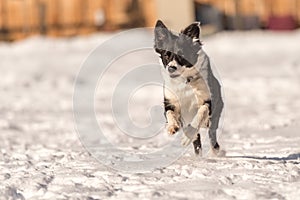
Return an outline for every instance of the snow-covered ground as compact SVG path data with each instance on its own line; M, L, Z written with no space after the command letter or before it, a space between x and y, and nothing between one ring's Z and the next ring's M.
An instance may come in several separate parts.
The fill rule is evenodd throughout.
M227 153L225 157L215 158L211 157L195 158L190 151L167 167L147 173L133 173L116 171L97 162L82 146L75 130L72 109L72 98L75 79L81 64L91 50L110 37L112 34L96 34L91 36L68 39L56 39L36 37L14 43L0 43L0 103L0 199L164 199L298 199L300 195L300 112L300 31L275 33L274 32L227 32L204 38L205 49L217 67L224 87L226 108L223 131L219 138L221 146ZM127 141L125 136L117 136L123 144ZM115 127L106 128L113 136ZM140 109L137 101L136 106ZM109 117L102 113L104 117Z

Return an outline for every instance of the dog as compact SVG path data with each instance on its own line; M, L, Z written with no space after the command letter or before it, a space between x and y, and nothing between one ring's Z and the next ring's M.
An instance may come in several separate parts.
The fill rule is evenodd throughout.
M194 150L196 155L202 154L200 133L200 128L208 128L208 133L212 150L217 156L220 151L220 147L217 141L217 131L221 115L224 105L221 93L221 86L218 80L213 74L209 58L202 48L202 43L200 39L200 22L193 23L184 29L178 34L170 31L162 21L158 20L155 26L154 33L154 49L159 56L162 66L162 74L164 81L164 113L167 123L167 132L172 136L181 129L184 131L182 145L186 146L193 142Z

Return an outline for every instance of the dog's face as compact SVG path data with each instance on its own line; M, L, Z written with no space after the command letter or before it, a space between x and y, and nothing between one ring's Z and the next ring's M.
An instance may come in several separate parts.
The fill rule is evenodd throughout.
M176 35L167 29L167 28L160 20L156 22L155 33L155 43L154 47L156 52L160 55L161 60L166 71L172 79L182 75L187 69L191 68L196 64L198 57L198 53L200 50L202 45L199 38L200 32L200 23L194 23L189 26L179 33L179 35Z

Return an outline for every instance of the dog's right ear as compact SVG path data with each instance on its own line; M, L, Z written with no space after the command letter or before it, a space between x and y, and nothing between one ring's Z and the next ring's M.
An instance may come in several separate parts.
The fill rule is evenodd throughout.
M194 23L193 23L187 27L183 30L182 29L181 33L190 38L196 41L199 41L200 37L200 22L196 22Z
M171 33L161 20L159 20L156 22L155 31L154 29L155 35L155 50L159 53L160 51L165 49L165 45L169 39L171 35Z

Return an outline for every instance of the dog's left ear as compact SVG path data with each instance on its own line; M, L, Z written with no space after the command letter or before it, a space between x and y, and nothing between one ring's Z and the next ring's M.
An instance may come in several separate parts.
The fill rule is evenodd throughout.
M172 34L161 20L158 20L156 24L155 29L154 31L155 35L154 47L157 53L161 53L163 49L164 50L169 50L168 47L169 49L168 44L170 40L171 42L172 36L174 34Z
M193 39L193 40L200 41L199 38L200 40L200 22L196 22L192 24L188 26L188 27L181 31L181 33Z

